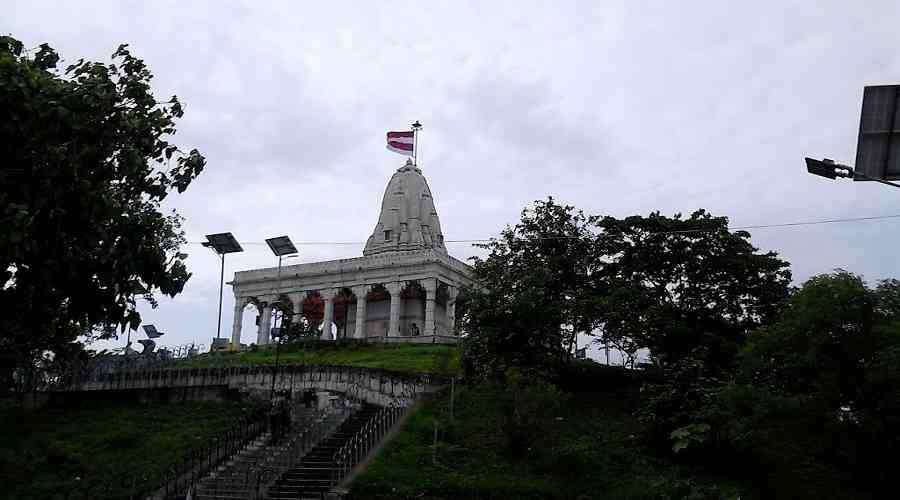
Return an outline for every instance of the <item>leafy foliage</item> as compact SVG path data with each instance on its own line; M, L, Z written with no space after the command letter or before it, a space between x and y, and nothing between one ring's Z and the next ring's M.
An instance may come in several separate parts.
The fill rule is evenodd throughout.
M589 216L548 198L523 211L521 221L484 246L490 252L485 259L474 258L475 273L480 285L468 298L465 328L470 333L465 353L467 373L483 379L503 373L509 367L552 372L567 358L576 333L599 334L605 344L618 346L633 356L639 349L647 349L659 364L687 357L696 349L703 347L705 361L718 370L728 369L749 332L775 317L788 294L789 265L772 252L762 253L749 242L749 233L729 230L726 217L714 217L701 209L687 218L652 215L623 218Z
M832 274L813 277L793 293L777 320L751 333L732 370L722 370L709 360L705 347L663 367L662 380L644 385L640 414L652 443L671 446L683 460L722 473L743 475L753 482L755 493L764 498L809 498L896 497L900 490L895 474L900 454L900 371L899 366L900 328L895 311L895 283L888 281L871 290L860 277L841 270Z
M715 445L715 418L717 410L716 401L717 391L723 382L726 375L713 364L708 362L709 353L705 348L699 347L677 361L665 364L654 379L649 380L642 386L641 403L637 415L651 444L662 450L701 452ZM685 431L690 437L684 436Z
M806 462L847 472L856 479L857 484L893 497L900 495L900 484L894 472L900 465L900 380L900 319L895 308L897 284L894 280L881 282L875 289L868 288L861 277L844 271L813 277L793 296L780 320L754 334L743 354L737 382L759 394L758 398L787 400L793 410L784 416L768 418L762 429L786 425L791 421L805 424L793 430L789 440L809 442L804 458ZM757 405L734 417L736 423L765 411L767 406Z
M80 60L61 71L55 67L61 58L45 43L30 57L12 37L0 37L0 106L5 111L0 126L0 155L5 163L0 178L0 307L5 312L0 319L0 384L9 385L14 367L26 370L46 351L55 351L80 335L115 336L117 326L135 328L141 323L134 302L140 297L155 305L154 292L172 296L180 292L189 277L180 248L184 241L177 213L163 214L160 205L171 191L182 193L203 169L206 161L195 149L185 154L167 140L175 131L174 121L184 114L177 97L158 104L150 89L151 72L124 44L114 52L112 65Z
M742 231L729 231L727 218L713 216L700 209L687 218L662 216L658 213L621 219L603 217L596 221L599 232L596 242L597 258L605 262L592 277L595 309L593 318L605 341L615 343L626 341L635 348L647 348L657 361L664 363L688 356L697 346L706 349L706 360L725 367L734 356L748 333L774 317L788 294L790 275L787 264L773 252L761 253L749 242L749 234Z
M499 380L513 367L538 376L549 376L569 357L569 351L574 339L574 330L585 323L581 316L579 300L588 270L589 231L586 217L572 207L557 204L551 197L523 211L521 221L513 227L507 227L499 237L481 246L490 252L486 258L474 258L474 270L480 286L468 292L463 319L464 329L469 333L464 345L464 367L468 376L480 379ZM566 326L575 323L575 329Z
M553 388L544 382L529 385L512 373L518 395L511 395L507 385L486 383L456 387L453 419L449 412L449 390L423 403L351 486L350 499L586 499L735 498L733 485L713 486L708 479L692 477L690 471L667 459L654 456L635 437L640 427L631 415L639 382L623 369L573 361L563 372L573 371L573 377L565 379L577 385ZM517 407L522 422L533 436L525 447L507 429L512 407ZM434 447L435 425L438 431L438 444Z

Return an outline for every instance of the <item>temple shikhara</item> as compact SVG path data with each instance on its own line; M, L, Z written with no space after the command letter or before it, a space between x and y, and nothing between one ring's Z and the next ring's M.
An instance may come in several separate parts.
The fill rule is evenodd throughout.
M236 272L232 283L235 300L232 347L240 346L243 310L252 305L259 313L255 343L262 345L270 343L273 313L278 310L300 314L313 324L321 325L321 339L350 338L389 342L449 343L457 341L455 306L460 289L472 283L470 266L449 255L444 243L444 237L429 186L420 169L410 160L390 177L375 227L365 246L362 257L285 266Z

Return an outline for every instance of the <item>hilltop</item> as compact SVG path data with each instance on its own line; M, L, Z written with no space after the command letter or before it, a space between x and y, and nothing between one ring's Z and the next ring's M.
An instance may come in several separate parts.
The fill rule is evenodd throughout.
M177 367L195 367L266 366L275 364L277 358L279 365L341 365L384 370L413 374L434 374L445 375L455 373L459 370L459 350L457 346L442 344L392 344L349 342L308 341L280 346L277 353L274 346L254 347L242 352L216 352L203 354L177 363Z

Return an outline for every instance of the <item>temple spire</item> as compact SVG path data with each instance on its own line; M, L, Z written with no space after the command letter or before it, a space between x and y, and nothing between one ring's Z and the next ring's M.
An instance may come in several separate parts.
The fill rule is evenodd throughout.
M389 182L385 191L378 220L372 234L367 241L363 255L430 249L446 254L443 236L430 189L421 171L412 160L408 159L405 165L395 172Z

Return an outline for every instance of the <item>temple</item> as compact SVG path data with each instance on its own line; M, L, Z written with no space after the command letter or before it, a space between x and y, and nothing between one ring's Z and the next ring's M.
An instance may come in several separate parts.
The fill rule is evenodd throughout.
M235 298L233 331L231 341L233 348L240 347L243 310L252 305L258 312L256 345L270 344L273 313L278 310L301 315L314 324L321 324L321 339L351 338L387 342L451 343L457 340L455 305L460 290L472 284L471 267L448 255L431 192L421 170L408 160L391 178L385 191L379 216L372 234L367 240L362 257L285 266L236 272L232 283Z

